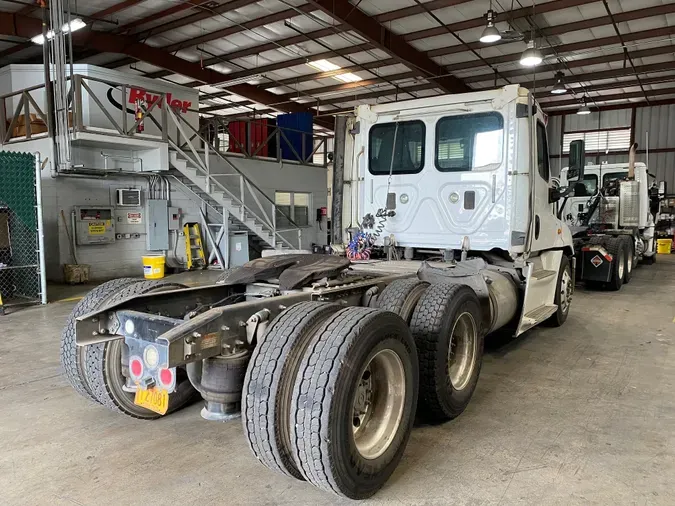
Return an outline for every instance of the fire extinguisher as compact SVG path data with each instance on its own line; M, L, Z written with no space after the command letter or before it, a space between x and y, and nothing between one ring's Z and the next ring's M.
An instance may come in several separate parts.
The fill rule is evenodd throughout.
M141 107L141 103L142 103L140 99L136 99L135 104L135 119L137 122L137 132L141 134L144 130L144 123L143 119L144 115Z

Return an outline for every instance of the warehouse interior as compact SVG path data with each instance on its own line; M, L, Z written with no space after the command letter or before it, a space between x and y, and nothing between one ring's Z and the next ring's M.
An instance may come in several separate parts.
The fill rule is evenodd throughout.
M672 352L675 294L675 0L95 0L0 0L0 442L0 504L17 504L348 504L355 498L371 504L672 504L675 466ZM341 340L334 355L317 356L326 338L367 343L395 325L411 358L377 362L377 349L363 366ZM342 413L338 386L348 368L361 375L344 395L354 412ZM369 454L360 445L378 419L382 448ZM430 353L440 353L442 388L424 367ZM222 392L224 379L207 385L207 374L234 374L234 390ZM332 453L346 423L349 457ZM439 408L428 399L445 388L453 402ZM327 374L311 373L318 359L326 359ZM460 310L453 297L470 297Z

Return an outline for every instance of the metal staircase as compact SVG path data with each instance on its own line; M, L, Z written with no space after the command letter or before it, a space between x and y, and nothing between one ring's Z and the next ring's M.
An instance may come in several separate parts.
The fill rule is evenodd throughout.
M222 223L227 216L229 230L246 231L257 249L303 249L301 228L294 223L284 214L291 227L285 230L277 230L276 223L277 213L281 213L274 201L259 188L228 159L210 146L206 140L188 124L183 125L170 108L167 108L169 117L175 123L186 142L179 146L169 138L169 152L170 172L179 187L188 197L206 207L207 213ZM218 161L217 171L211 171L211 158ZM183 126L187 126L195 132L190 138L184 130Z

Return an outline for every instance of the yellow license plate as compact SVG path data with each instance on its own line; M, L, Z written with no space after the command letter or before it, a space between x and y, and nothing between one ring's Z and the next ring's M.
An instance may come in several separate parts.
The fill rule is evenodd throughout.
M139 388L136 392L134 402L135 404L160 414L163 415L168 411L169 395L165 389L152 388L148 390Z

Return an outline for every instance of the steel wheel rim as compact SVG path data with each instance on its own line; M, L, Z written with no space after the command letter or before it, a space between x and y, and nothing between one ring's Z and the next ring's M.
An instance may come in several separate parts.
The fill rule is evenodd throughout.
M448 376L452 387L456 390L462 390L469 384L475 365L475 358L477 353L478 335L476 324L472 315L468 311L460 314L454 323L450 338L450 343L448 353Z
M405 370L400 356L394 351L390 349L383 349L376 353L364 368L357 380L357 386L353 401L352 432L356 449L363 458L370 460L378 458L390 447L397 433L403 416L406 394Z
M620 251L618 257L618 262L617 266L618 270L618 275L619 279L623 279L624 275L624 255L623 251Z
M560 287L560 303L563 313L567 313L568 309L569 309L572 297L572 281L570 273L568 268L565 268L562 275Z

